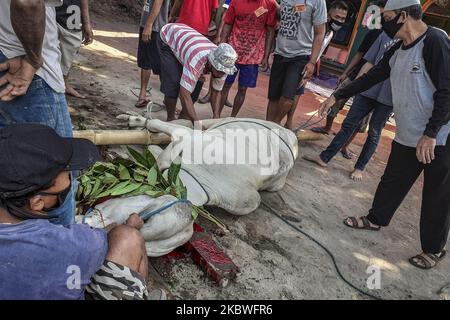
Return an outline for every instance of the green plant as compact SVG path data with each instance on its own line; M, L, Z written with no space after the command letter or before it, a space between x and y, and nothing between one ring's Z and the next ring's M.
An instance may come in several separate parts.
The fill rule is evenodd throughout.
M78 177L79 184L76 197L78 207L82 209L91 207L98 201L103 198L112 198L116 197L146 195L155 198L165 195L172 195L179 199L187 199L187 191L180 178L179 173L181 169L181 163L177 160L172 163L169 168L166 176L164 176L157 163L153 155L146 147L142 153L128 147L128 151L133 159L126 159L118 157L110 162L99 162ZM227 230L226 226L202 207L197 206L193 206L192 215L195 221L199 214L222 229Z

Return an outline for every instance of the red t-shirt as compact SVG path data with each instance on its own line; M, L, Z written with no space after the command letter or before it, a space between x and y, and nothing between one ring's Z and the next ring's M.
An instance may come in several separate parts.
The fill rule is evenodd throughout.
M211 19L211 15L213 10L218 8L218 0L184 0L181 7L178 21L176 22L179 23L184 24L194 29L200 33L204 35L208 35L208 29Z
M277 7L274 0L234 0L227 11L224 22L229 25L233 25L231 34L228 40L229 44L234 48L238 55L237 63L242 64L259 64L262 60L264 56L266 36L266 27L275 27L277 23Z

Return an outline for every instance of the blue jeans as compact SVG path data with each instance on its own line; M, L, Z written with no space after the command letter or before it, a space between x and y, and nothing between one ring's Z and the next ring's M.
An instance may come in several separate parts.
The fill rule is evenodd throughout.
M365 97L361 95L357 95L354 99L353 103L344 121L340 130L326 150L320 154L321 159L327 164L341 149L358 129L361 121L366 116L373 110L373 113L369 125L368 136L357 162L355 165L355 169L364 170L367 164L375 152L380 139L381 133L393 109L391 106L385 105L372 99Z
M63 93L56 93L40 76L35 76L26 94L9 102L0 101L0 129L11 124L30 123L34 123L46 125L54 129L62 137L73 137L72 125L65 96ZM58 208L57 212L52 212L52 214L61 213L59 216L51 221L56 224L68 225L74 222L75 204L75 191L77 187L76 178L76 174L73 172L72 191L62 207ZM0 62L4 62L8 59L0 52ZM6 74L1 71L0 77Z

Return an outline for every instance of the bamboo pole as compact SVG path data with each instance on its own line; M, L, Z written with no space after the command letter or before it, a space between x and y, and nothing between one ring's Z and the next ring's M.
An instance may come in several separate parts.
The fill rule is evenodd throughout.
M98 145L157 145L168 144L171 142L171 138L167 134L161 133L153 133L146 130L79 130L74 132L74 137L87 139ZM307 130L302 130L297 133L297 137L299 141L314 141L323 139L323 135Z
M320 140L324 138L324 135L319 133L316 133L312 131L308 130L302 130L297 133L297 137L298 141L313 141Z
M156 145L167 144L171 142L171 138L167 134L161 133L152 133L147 130L81 130L77 131L74 131L74 137L87 139L91 141L97 145Z

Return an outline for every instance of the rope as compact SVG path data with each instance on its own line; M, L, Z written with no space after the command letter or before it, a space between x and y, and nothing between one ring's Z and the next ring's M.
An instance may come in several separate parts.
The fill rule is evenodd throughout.
M307 233L296 226L279 214L267 204L262 200L262 204L268 209L270 213L276 216L286 224L298 232L305 236L325 251L331 259L333 263L334 267L339 278L352 288L363 295L364 295L375 300L384 300L377 296L367 292L359 288L346 279L339 268L337 264L336 259L332 252L326 247L312 236Z
M319 123L328 116L331 112L331 108L330 108L325 116L321 116L319 120L315 122L311 123L310 122L318 113L320 111L317 111L306 121L298 127L294 129L293 128L293 132L297 134L300 130L308 129L309 128Z
M187 200L175 200L162 207L152 211L147 211L150 210L150 207L147 207L142 210L139 214L139 215L143 221L146 221L152 217L166 210L179 203L184 203L191 204L191 202Z

